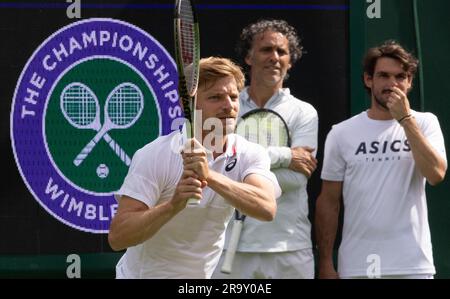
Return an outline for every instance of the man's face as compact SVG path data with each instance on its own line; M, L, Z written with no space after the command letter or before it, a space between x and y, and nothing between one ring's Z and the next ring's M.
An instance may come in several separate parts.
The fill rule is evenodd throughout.
M287 72L291 67L289 47L289 43L286 37L282 34L278 32L268 31L258 34L254 37L252 47L245 61L251 68L251 82L271 87L275 86L278 88L282 87L283 81Z
M218 79L212 86L199 86L197 93L196 110L202 110L202 119L201 123L203 124L204 131L214 130L215 128L210 129L208 124L220 122L223 128L223 134L232 133L234 130L236 124L236 120L239 110L239 92L234 77L229 76ZM205 121L209 121L205 126Z
M406 94L408 93L411 87L412 79L408 73L404 71L400 62L392 58L384 57L378 59L375 68L373 78L366 73L364 73L364 79L367 87L371 88L372 98L372 105L377 105L382 107L388 111L386 104L393 87L397 87Z

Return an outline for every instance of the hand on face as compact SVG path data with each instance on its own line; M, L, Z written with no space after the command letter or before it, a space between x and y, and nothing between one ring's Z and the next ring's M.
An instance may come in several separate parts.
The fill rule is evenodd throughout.
M410 113L410 106L409 101L406 95L402 90L397 87L392 87L392 90L387 100L387 101L386 105L394 119L399 120Z

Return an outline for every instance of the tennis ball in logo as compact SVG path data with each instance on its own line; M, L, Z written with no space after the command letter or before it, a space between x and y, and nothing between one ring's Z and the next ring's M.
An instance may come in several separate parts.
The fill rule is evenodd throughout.
M103 179L107 177L109 174L109 169L105 164L101 164L97 167L96 172L99 178Z

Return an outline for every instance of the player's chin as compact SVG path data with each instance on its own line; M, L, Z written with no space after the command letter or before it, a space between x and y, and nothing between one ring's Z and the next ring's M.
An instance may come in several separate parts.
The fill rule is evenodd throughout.
M377 101L378 105L388 110L389 110L388 106L387 105L389 101L389 98L388 97L384 98L386 97L379 97L378 99L377 97L376 103Z
M236 124L236 119L231 117L227 118L220 118L220 120L222 124L223 127L232 127L234 128Z
M276 85L281 81L283 80L282 76L278 73L273 73L273 74L266 76L265 79L266 84L272 86L272 85Z
M223 133L224 136L234 133L235 129L235 124L233 123L232 125L230 124L224 126Z

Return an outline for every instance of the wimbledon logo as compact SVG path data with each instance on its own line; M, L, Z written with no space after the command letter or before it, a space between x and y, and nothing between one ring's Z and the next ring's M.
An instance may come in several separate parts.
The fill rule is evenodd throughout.
M170 133L172 121L182 115L178 102L176 66L168 53L155 39L141 29L122 21L107 19L87 19L62 28L43 42L28 61L17 84L11 111L11 139L17 165L28 188L40 205L61 222L80 230L95 233L107 233L118 205L113 195L120 187L126 175L134 152L158 136Z

